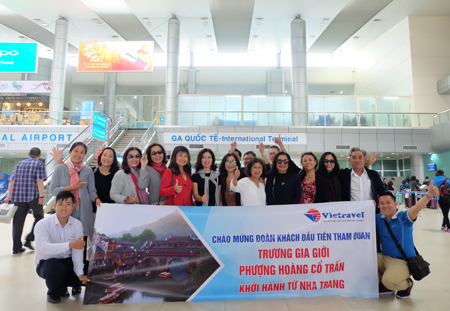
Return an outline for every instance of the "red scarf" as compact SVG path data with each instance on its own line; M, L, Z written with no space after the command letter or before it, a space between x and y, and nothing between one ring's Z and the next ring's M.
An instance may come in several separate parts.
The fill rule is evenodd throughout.
M152 165L153 168L162 176L165 170L167 169L165 164L164 163L158 164L157 164L153 162Z

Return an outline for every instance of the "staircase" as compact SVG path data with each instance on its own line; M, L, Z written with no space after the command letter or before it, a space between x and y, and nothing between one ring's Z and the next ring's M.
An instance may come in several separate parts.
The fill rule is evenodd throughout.
M114 149L115 149L117 154L122 156L125 151L125 149L133 138L134 137L139 138L139 139L143 136L147 129L128 129L123 135L118 142L114 145ZM143 154L146 150L142 150Z

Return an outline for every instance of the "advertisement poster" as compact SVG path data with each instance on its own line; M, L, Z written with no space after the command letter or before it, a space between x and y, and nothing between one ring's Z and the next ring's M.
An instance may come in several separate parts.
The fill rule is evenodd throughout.
M153 70L152 62L154 46L154 41L128 41L126 42L80 42L79 55L78 71L83 71L90 72L94 71L99 72L114 72L127 71L148 72Z
M0 81L0 92L3 93L51 93L51 81Z
M145 303L173 301L187 301L303 297L326 295L340 295L373 298L378 297L378 280L375 238L375 213L372 201L358 202L339 202L318 204L250 207L181 207L171 206L106 204L97 210L88 276L91 281L87 285L83 304Z
M37 55L38 47L38 43L12 43L0 42L0 72L13 73L35 73L37 70L38 53Z

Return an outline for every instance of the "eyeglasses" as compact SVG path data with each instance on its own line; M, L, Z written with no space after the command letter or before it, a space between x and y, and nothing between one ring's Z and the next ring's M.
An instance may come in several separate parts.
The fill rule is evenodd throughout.
M139 154L133 154L135 155L131 154L128 154L127 158L130 159L137 158L135 159L140 159L141 157L141 155Z
M330 163L330 164L334 164L336 161L332 159L333 160L329 160L325 159L324 162L325 164Z
M152 150L151 155L154 156L158 154L160 155L164 153L163 152L162 150L156 150L158 151L153 151Z
M227 161L224 163L228 165L235 164L236 164L236 161L234 160L232 161Z
M290 163L289 162L289 160L287 159L281 160L283 159L277 159L276 163L279 164L283 164L281 163L286 164Z

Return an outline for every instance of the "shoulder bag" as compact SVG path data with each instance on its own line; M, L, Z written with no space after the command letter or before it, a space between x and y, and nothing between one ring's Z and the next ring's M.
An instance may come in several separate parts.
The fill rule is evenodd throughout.
M414 279L418 281L426 277L430 272L429 263L423 259L424 258L420 255L415 247L414 248L416 256L408 258L405 253L398 241L394 235L387 221L384 220L386 226L393 240L404 259L407 263L410 272Z

